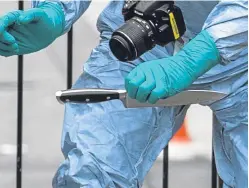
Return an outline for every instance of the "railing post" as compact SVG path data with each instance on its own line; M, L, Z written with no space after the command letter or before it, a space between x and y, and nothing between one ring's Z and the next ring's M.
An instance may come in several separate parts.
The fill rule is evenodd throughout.
M163 188L168 188L168 145L164 148L163 153Z
M212 177L211 175L212 181L212 185L211 183L212 187L213 188L217 188L217 174L215 161L214 156L214 152L212 147Z
M17 98L17 146L16 173L16 186L17 188L21 188L22 186L22 144L23 124L22 126L23 120L23 56L18 56L18 73L17 80L18 78ZM24 8L24 4L22 0L19 0L18 2L18 6L19 10L23 10Z
M217 173L215 161L214 156L214 151L212 151L212 188L222 188L223 186L223 182L220 177L219 177Z
M223 182L219 176L218 176L216 168L215 158L213 148L213 143L212 146L212 188L222 188L223 186ZM216 126L216 123L214 123L218 121L217 120L215 114L213 114L213 122L212 120L213 127L212 125L214 131L214 126Z
M67 89L70 89L72 86L72 82L73 78L72 73L73 75L73 26L69 32L68 31L67 40Z

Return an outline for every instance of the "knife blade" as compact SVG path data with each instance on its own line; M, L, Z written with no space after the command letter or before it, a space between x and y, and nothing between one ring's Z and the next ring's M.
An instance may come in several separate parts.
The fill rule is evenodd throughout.
M186 90L179 93L173 96L163 99L158 100L158 102L154 104L147 103L141 103L134 99L130 98L125 90L100 89L87 89L73 89L57 91L56 96L57 100L62 104L69 102L76 103L94 103L103 102L111 100L117 100L115 99L121 100L126 108L152 107L174 106L195 104L213 102L222 98L226 96L226 94L221 92L206 90Z

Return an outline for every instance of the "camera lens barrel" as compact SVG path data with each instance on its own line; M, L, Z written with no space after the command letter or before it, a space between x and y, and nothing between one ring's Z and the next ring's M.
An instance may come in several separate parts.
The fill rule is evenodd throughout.
M137 17L133 17L133 18L129 20L122 26L117 30L114 32L109 42L111 51L112 51L116 58L120 60L121 61L130 61L134 60L145 52L149 50L153 47L153 42L152 36L153 34L152 29L148 22Z

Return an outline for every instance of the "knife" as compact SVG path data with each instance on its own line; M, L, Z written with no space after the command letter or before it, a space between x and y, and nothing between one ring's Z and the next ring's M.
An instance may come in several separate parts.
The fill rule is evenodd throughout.
M155 104L151 104L147 102L145 103L141 103L134 99L130 98L125 90L100 89L70 89L68 90L56 91L56 97L58 101L62 104L69 102L76 103L94 103L103 102L116 99L121 100L126 108L150 107L176 106L181 105L187 105L201 103L214 102L226 96L226 94L220 92L205 90L186 90L179 93L173 96L163 99L158 100Z

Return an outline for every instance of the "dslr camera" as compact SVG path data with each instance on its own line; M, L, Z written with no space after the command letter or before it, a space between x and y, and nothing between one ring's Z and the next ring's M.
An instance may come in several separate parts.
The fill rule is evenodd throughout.
M123 7L122 11L123 17L124 15L125 24L123 25L115 31L113 33L109 43L110 48L115 57L121 61L130 61L134 60L140 56L147 51L152 49L156 45L164 46L173 41L178 39L185 33L186 29L183 16L180 8L174 5L174 1L146 1L148 0L140 1L126 0Z

